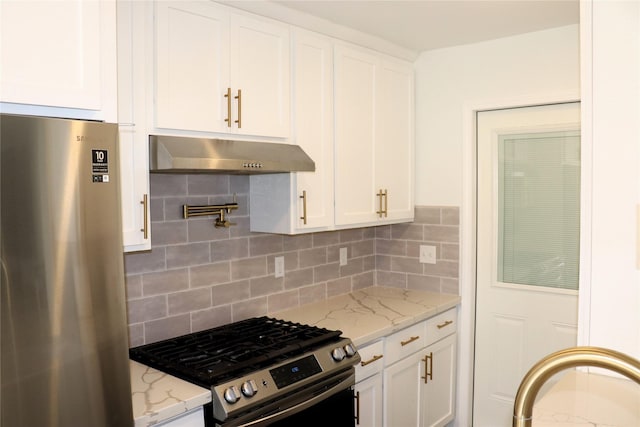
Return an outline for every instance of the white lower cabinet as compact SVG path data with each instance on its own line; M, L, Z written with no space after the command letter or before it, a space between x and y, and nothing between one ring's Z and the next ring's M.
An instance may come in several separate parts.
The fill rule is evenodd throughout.
M359 350L362 362L356 369L356 415L360 415L358 426L412 427L441 427L453 420L455 411L456 343L456 309L454 308L443 313L394 333L371 345L365 346ZM369 366L378 362L377 371Z
M380 373L357 383L355 387L356 399L356 426L382 427L383 379Z
M422 402L423 416L420 426L425 427L444 426L454 418L455 408L456 348L456 334L452 334L426 348L423 354L429 357L428 376L423 385L424 392Z
M384 363L384 344L383 339L362 347L358 349L361 359L360 364L356 366L356 383L355 388L356 400L355 402L356 426L373 427L382 427L383 405L383 379L382 374Z
M203 407L199 407L184 414L179 415L164 422L156 425L159 427L205 427L204 412Z

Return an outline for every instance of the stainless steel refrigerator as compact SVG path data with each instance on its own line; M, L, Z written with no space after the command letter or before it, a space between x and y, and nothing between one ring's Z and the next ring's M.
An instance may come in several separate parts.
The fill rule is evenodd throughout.
M117 124L0 114L0 188L1 328L0 415L2 427L120 427L133 426L128 351L120 204Z

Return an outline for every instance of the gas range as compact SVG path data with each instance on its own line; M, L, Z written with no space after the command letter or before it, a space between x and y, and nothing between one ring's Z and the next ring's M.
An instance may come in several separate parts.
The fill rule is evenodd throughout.
M207 417L216 420L208 425L269 425L267 421L255 424L255 420L279 419L286 408L304 407L306 402L352 386L355 378L353 366L360 361L360 357L350 339L341 337L341 332L267 317L257 317L186 335L130 349L131 359L212 390L212 404L206 409Z

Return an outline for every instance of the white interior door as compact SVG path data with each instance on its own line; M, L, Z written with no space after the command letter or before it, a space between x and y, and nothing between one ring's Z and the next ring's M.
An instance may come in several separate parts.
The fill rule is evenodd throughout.
M475 365L474 378L474 427L512 426L513 399L521 380L531 366L546 355L560 349L576 345L579 246L580 164L579 103L553 105L481 112L477 116L478 191L477 196L477 280Z

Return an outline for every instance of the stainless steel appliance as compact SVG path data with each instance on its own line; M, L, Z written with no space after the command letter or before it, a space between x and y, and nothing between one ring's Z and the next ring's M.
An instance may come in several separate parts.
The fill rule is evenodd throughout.
M341 332L265 317L258 317L130 349L130 358L212 390L212 403L205 407L206 426L267 426L338 425L343 427L355 425L353 387L355 380L355 366L361 359L350 339L341 337Z
M235 174L259 174L315 171L315 163L298 145L281 143L215 139L158 135L151 135L149 139L150 171L157 173L212 173Z
M117 124L1 114L0 119L0 167L1 351L1 427L75 427L79 426L120 427L133 425L127 338L119 185Z

